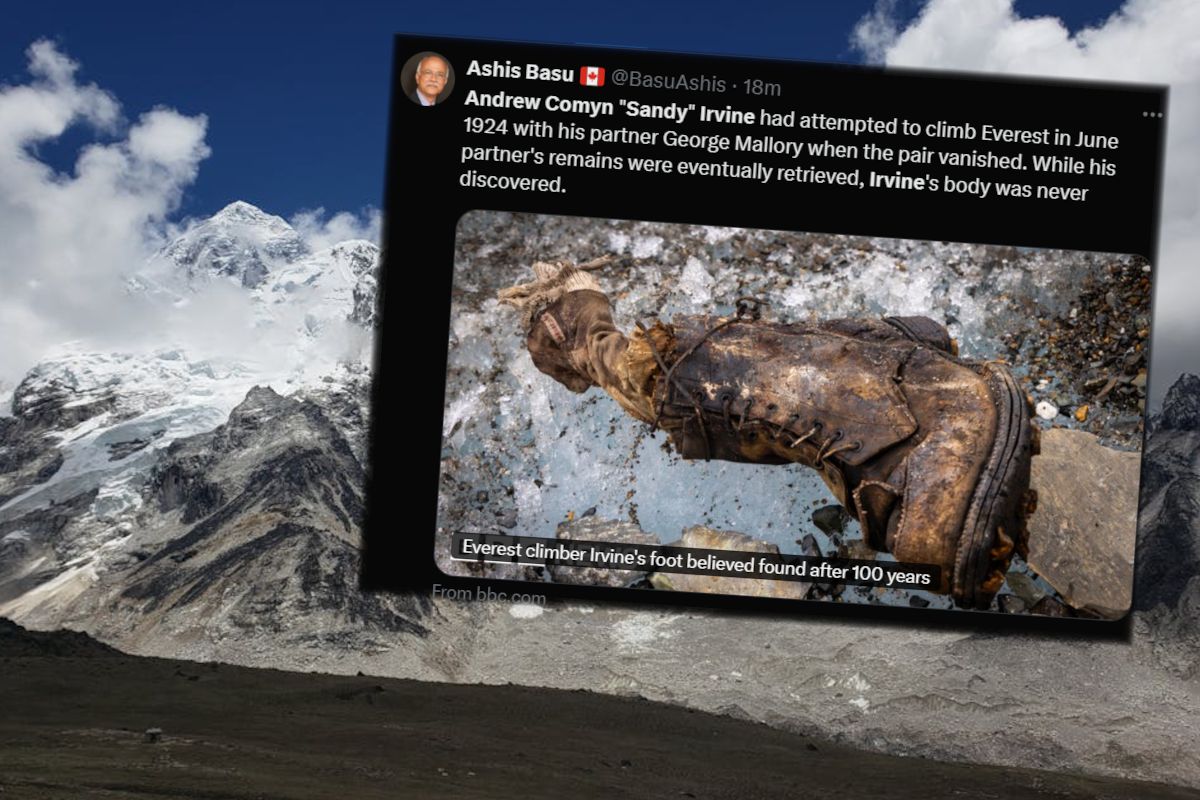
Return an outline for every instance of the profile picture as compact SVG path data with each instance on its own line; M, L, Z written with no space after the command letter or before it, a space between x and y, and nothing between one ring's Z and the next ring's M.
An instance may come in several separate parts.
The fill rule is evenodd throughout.
M412 56L406 63L401 75L402 88L411 101L418 105L425 106L437 105L449 97L453 90L454 80L453 69L446 58L432 51L423 51Z

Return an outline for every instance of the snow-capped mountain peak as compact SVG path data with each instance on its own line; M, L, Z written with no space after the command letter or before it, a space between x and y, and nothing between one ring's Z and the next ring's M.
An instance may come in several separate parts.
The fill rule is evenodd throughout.
M336 557L342 577L352 575L359 499L356 478L362 454L378 248L368 241L348 240L317 249L282 218L238 201L207 219L195 221L147 263L130 265L124 287L141 302L145 335L113 352L86 342L64 343L45 353L16 386L0 385L0 612L57 624L101 596L124 591L122 582L151 553L189 534L199 519L183 518L168 500L186 488L192 503L238 501L236 479L225 490L212 481L217 466L180 449L182 441L224 429L230 451L257 469L257 457L267 458L261 480L270 481L285 466L338 480L337 491L274 533L324 531L327 520L338 521L340 538L309 537L303 553L291 555L311 561ZM230 544L239 554L250 533L233 510ZM243 512L259 520L276 512L251 503ZM318 439L329 453L325 462L309 451ZM172 568L192 552L185 547L165 562ZM272 446L263 451L251 439ZM257 412L273 408L270 419ZM270 449L286 441L290 449Z
M216 222L244 222L276 228L290 230L290 226L281 217L269 214L253 204L240 200L235 200L227 205L211 217L209 221Z
M240 318L246 336L252 336L260 354L283 346L306 373L327 372L334 361L353 360L352 350L361 350L375 321L376 268L380 253L377 244L356 238L317 248L283 218L265 212L250 203L236 201L209 218L196 221L127 279L128 291L191 316L191 329L207 327L211 319L228 332L237 329ZM188 342L169 342L190 352Z
M273 269L309 254L310 250L298 232L281 217L268 214L250 203L237 201L228 205L209 218L193 224L181 235L165 247L158 255L183 269L190 283L219 276L234 280L247 288L253 288L262 284Z

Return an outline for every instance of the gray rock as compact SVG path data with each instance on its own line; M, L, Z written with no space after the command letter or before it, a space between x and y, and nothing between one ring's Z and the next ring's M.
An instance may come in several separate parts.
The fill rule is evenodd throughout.
M1006 582L1013 594L1004 596L1009 598L1009 607L1004 609L1008 613L1015 613L1011 610L1016 606L1011 601L1015 599L1021 601L1021 611L1035 605L1046 595L1030 577L1020 572L1012 571L1006 577Z
M556 538L563 540L653 545L660 543L656 536L644 532L637 526L630 522L608 520L597 517L593 514L570 522L562 523L556 533ZM625 587L647 576L649 571L610 569L595 567L579 567L551 566L548 571L555 582L612 587Z
M850 516L843 506L836 504L830 504L817 509L812 513L812 521L820 530L830 536L840 535L845 531L846 523L850 520Z
M1029 520L1029 565L1061 594L1069 605L1115 619L1125 614L1132 602L1133 568L1137 518L1139 454L1105 448L1093 434L1069 429L1053 429L1042 432L1042 454L1033 460L1031 484L1038 492L1038 509Z
M650 577L651 583L658 589L674 591L795 599L805 599L811 586L809 582L711 576L705 575L655 572ZM703 526L694 526L684 531L682 538L670 546L693 548L779 554L780 550L777 545L759 540L738 532L714 530Z
M821 550L816 538L811 534L806 534L803 538L797 541L801 547L801 554L809 556L821 556Z
M1028 612L1028 606L1022 598L1014 594L1004 594L997 597L998 606L1003 613L1019 614Z

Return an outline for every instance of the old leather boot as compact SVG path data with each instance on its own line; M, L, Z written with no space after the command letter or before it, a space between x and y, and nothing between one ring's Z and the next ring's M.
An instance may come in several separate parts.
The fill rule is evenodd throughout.
M949 593L962 606L987 607L1002 584L1014 549L1025 547L1027 517L1036 502L1027 482L1037 439L1025 397L1004 365L960 360L944 327L924 317L783 324L762 321L756 302L740 303L736 316L682 316L622 335L613 324L608 297L591 287L553 292L528 317L527 345L537 367L576 392L598 384L634 416L665 429L682 457L774 464L801 463L818 470L833 493L859 521L868 543L902 561L940 566L940 593ZM538 273L578 282L567 264ZM521 286L501 298L521 308Z

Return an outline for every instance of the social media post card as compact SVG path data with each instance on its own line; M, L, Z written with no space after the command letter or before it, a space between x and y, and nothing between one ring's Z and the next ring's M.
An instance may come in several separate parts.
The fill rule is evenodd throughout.
M393 89L380 338L374 394L364 585L457 597L547 595L772 609L838 607L907 615L966 610L1112 621L1128 613L1133 583L1165 95L1160 87L1039 81L584 48L398 36ZM399 488L413 489L414 514L394 508Z

